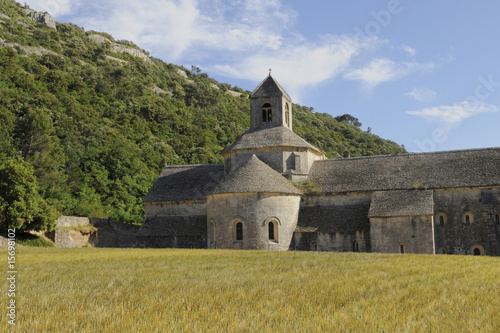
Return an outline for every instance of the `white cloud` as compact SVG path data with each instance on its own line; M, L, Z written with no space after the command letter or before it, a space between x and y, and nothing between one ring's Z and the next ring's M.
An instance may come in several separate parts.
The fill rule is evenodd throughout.
M75 0L28 0L30 1L25 1L32 9L43 12L48 12L51 16L56 17L69 14L75 9ZM20 1L21 3L24 1Z
M414 56L416 54L416 50L415 49L410 47L410 46L404 44L403 43L400 47L402 50L412 56Z
M449 106L445 105L431 108L426 108L416 111L406 111L407 114L418 116L431 120L436 120L443 124L447 131L464 120L478 114L488 112L498 112L499 110L497 106L486 103L482 101L471 102L467 101L463 101Z
M270 67L274 76L282 82L286 82L286 90L296 102L300 102L300 96L303 89L336 77L348 67L352 58L358 54L367 43L377 43L379 39L373 38L360 44L353 38L348 36L331 36L325 36L320 43L304 43L300 45L290 45L282 47L278 50L257 53L248 56L233 64L215 65L209 68L210 71L228 76L258 81L262 79Z
M407 96L411 97L417 101L423 103L429 103L435 100L437 96L436 92L430 89L426 88L414 88L413 90L405 94L405 96Z
M396 80L416 72L430 70L434 68L434 64L430 63L422 64L414 62L398 62L388 59L374 59L368 66L351 71L343 75L344 78L348 80L360 81L366 88L371 89L382 83Z

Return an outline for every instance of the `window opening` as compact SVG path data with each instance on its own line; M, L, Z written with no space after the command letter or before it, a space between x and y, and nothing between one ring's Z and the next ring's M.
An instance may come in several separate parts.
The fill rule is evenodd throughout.
M237 222L236 225L236 240L239 241L243 240L243 226L242 222Z
M359 252L359 243L356 241L354 241L353 244L353 251L355 252Z
M262 107L262 122L271 122L272 120L272 107L270 103L265 103Z
M268 228L269 234L269 240L275 240L275 227L274 222L270 221L272 222L269 222Z
M444 216L440 215L442 216L439 216L440 225L442 225L440 226L444 225Z
M404 254L405 252L405 247L404 243L400 243L399 247L400 249L400 253Z
M474 248L473 253L473 255L477 256L475 255L480 255L481 253L479 248Z

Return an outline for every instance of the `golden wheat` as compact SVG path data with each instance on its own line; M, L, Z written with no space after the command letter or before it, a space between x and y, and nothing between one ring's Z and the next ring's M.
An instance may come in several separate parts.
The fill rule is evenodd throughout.
M493 257L366 254L348 253L237 251L219 250L131 249L81 249L23 248L17 252L17 331L86 332L272 332L447 332L500 332L500 258ZM0 324L2 330L8 328L7 318L3 314ZM2 292L2 304L8 304L7 294Z

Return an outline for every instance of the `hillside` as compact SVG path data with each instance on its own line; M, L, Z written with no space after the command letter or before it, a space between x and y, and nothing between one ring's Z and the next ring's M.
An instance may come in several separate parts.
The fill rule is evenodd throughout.
M54 22L49 14L37 13L10 0L0 0L0 164L19 155L33 165L40 187L41 195L60 212L66 215L109 217L125 221L141 221L143 216L142 199L165 164L221 163L222 159L220 152L249 127L249 92L225 83L220 83L195 68L191 70L153 58L130 41L117 41L109 34L85 30L73 24ZM293 125L297 134L326 152L328 158L399 153L404 152L404 147L361 130L357 119L348 115L335 118L327 114L314 113L311 108L294 105Z

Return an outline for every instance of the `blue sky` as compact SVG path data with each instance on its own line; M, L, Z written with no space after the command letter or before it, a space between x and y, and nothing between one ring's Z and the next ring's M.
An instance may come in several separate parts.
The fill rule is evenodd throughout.
M473 2L464 0L444 1L390 0L383 1L279 0L146 0L24 0L32 8L49 12L57 21L74 23L88 30L109 32L117 39L131 40L157 58L189 68L194 64L217 80L252 91L267 75L269 69L295 102L335 116L348 113L360 119L365 130L370 126L373 133L402 144L411 152L450 150L500 146L500 19L500 2L491 0Z

